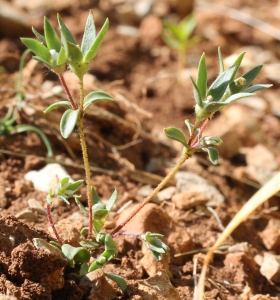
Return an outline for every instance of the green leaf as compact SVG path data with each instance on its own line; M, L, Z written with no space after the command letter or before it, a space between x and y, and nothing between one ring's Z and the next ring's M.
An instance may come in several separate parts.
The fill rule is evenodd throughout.
M96 38L86 53L84 57L84 62L89 62L95 57L100 46L107 32L109 26L109 22L108 17L98 34Z
M57 16L58 19L59 29L64 40L64 44L67 41L73 44L77 45L77 43L71 32L69 30L64 23L59 14ZM66 48L65 44L64 47Z
M78 180L70 184L67 188L67 190L72 190L74 192L83 184L84 180Z
M108 201L106 205L106 209L109 213L110 212L116 201L118 196L118 191L115 189L113 193Z
M93 186L91 186L92 199L92 203L93 205L101 203L102 204L103 204L95 190Z
M64 47L62 46L61 46L59 54L57 60L57 65L62 65L66 63L67 59L68 58Z
M53 67L51 63L50 62L45 60L38 56L33 56L33 60L34 59L42 63L47 66L47 67L51 69Z
M256 91L268 88L272 86L272 84L258 84L253 86L252 86L245 90L244 93L254 93Z
M51 60L51 55L48 49L43 45L39 42L33 39L29 38L21 38L21 41L37 56L41 58L45 61L49 63Z
M180 32L180 38L182 42L188 41L187 40L192 33L195 28L196 24L196 20L194 15L192 14L186 17L180 22L178 28L179 26Z
M208 91L207 95L213 97L213 101L218 101L221 99L225 92L229 83L232 79L233 74L235 74L238 67L237 65L234 65L228 69L218 76L214 82L213 82Z
M53 49L57 51L59 53L61 45L60 41L54 29L45 16L44 19L44 28L45 38L48 49Z
M36 31L34 27L32 27L32 31L37 38L46 46L46 41L45 37L38 32Z
M207 70L205 57L205 53L203 53L200 60L198 68L198 75L196 84L200 94L200 98L203 100L204 99L206 99L207 81ZM198 102L197 104L199 105Z
M82 264L80 268L79 275L81 277L87 274L88 272L88 266L87 262L85 262L83 263Z
M203 103L200 92L192 77L190 77L191 82L193 86L193 91L195 100L197 105L198 105L203 108Z
M101 245L100 244L95 242L91 240L82 240L80 243L81 246L87 248L93 248L97 249L95 248L100 248Z
M68 109L70 110L65 111L61 119L60 124L60 128L61 134L65 139L68 138L73 131L77 122L78 116L79 116L79 112L78 108L77 110Z
M127 284L124 278L119 275L114 274L110 273L104 273L104 275L113 281L118 285L122 292L126 292L125 291L127 288Z
M175 23L164 20L163 22L163 26L164 28L163 32L166 36L175 40L181 45L182 38L181 33L181 31L179 25L175 24Z
M256 77L258 75L261 70L262 69L263 65L259 65L250 70L246 73L243 75L242 76L246 81L246 85L245 83L244 89L248 87Z
M164 129L164 133L165 133L167 137L177 141L184 145L185 147L189 147L188 146L184 133L179 129L174 127L169 127Z
M83 109L86 110L91 104L96 103L102 101L114 101L114 100L111 96L104 92L90 92L84 99L84 104Z
M232 95L223 102L221 103L225 104L229 104L239 99L249 97L255 94L252 93L242 92L243 93L239 93Z
M102 228L103 224L99 224L101 223L99 222L98 221L93 219L92 221L94 229L96 233L99 233Z
M170 35L170 33L168 33L165 29L162 33L162 38L167 45L171 48L177 50L179 50L181 47L181 42L177 41L179 40Z
M90 48L94 41L96 37L96 30L93 17L93 13L91 9L90 12L86 22L81 48L83 55L87 54L86 53Z
M189 131L189 135L191 136L194 126L195 125L191 124L189 120L187 118L185 121L186 126L187 126ZM196 131L194 137L198 136L196 135L199 134L199 129L196 129Z
M45 114L50 112L58 107L64 106L68 108L71 108L71 105L69 101L61 101L59 102L58 102L51 104L48 108L43 111Z
M73 44L74 43L67 42L68 53L67 53L69 61L69 63L81 63L83 59L83 55L80 49L77 45Z
M68 244L64 244L61 248L63 255L67 260L69 265L73 268L77 262L79 263L88 262L90 258L90 252L86 249L82 247L72 247L72 246Z
M219 156L219 154L217 150L217 149L210 147L206 147L208 148L202 148L202 150L208 153L209 160L210 160L212 164L217 165Z
M89 212L88 211L82 204L77 197L74 197L76 203L80 210L84 213L86 213L84 214L88 217L89 216Z
M218 47L218 51L219 63L219 74L222 74L223 73L225 69L224 70L224 65L221 51L220 47Z
M242 52L237 58L233 64L232 67L235 66L235 68L236 66L235 71L232 75L231 81L232 80L233 80L240 66L244 56L246 52Z

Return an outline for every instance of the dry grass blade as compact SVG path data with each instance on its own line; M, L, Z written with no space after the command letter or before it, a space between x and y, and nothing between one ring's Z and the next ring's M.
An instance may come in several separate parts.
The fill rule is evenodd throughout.
M193 300L203 300L204 296L204 283L205 281L207 268L210 261L214 252L226 239L240 224L243 221L259 206L280 190L280 171L257 192L252 196L240 210L232 220L227 226L219 238L216 242L210 249L207 254L205 258L204 263L198 285L197 297Z

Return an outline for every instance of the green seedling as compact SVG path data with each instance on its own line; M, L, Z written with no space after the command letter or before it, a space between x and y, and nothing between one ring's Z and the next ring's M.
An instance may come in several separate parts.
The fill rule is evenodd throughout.
M173 22L167 21L163 21L163 25L162 38L167 45L178 52L178 81L181 85L183 84L182 71L184 70L186 63L186 54L189 48L193 47L200 40L198 36L191 37L196 25L196 21L194 15L191 14L183 19L179 24Z
M21 58L20 63L19 74L16 83L16 91L17 105L9 108L6 114L0 121L0 135L11 135L15 134L29 131L37 133L44 143L46 147L48 152L47 156L52 158L53 154L52 148L50 142L45 134L38 128L34 126L27 124L21 124L17 125L15 124L18 118L18 113L22 107L22 102L24 99L24 94L22 90L22 75L24 64L25 59L28 54L31 51L27 49L23 54Z
M85 27L81 48L76 42L74 37L64 23L58 14L58 20L60 35L60 39L52 26L48 20L44 17L44 36L33 29L34 34L40 41L28 38L21 38L22 42L36 55L33 58L41 62L52 71L57 74L66 93L68 99L51 104L43 113L49 113L53 110L59 107L64 107L66 110L61 117L60 126L61 135L66 139L70 136L76 126L78 129L86 176L88 208L84 207L79 200L80 195L76 194L77 191L83 183L83 179L73 182L67 177L60 180L55 189L51 189L46 197L47 205L47 216L54 233L58 242L52 242L61 252L63 257L67 259L69 267L76 273L81 276L102 267L118 254L115 238L122 235L129 235L141 239L155 256L160 260L162 254L166 254L169 249L164 243L158 239L163 236L159 234L147 233L143 235L139 234L115 231L111 234L102 232L104 224L117 199L118 194L116 189L106 204L102 202L91 183L88 155L84 132L83 122L83 118L89 106L100 101L114 101L111 96L103 92L91 92L85 96L84 91L83 77L88 70L89 64L95 57L108 29L109 23L108 18L97 35L94 23L92 12L90 11ZM51 206L55 198L63 201L69 205L69 199L73 198L80 209L89 219L89 227L82 229L81 234L82 240L80 243L81 247L73 247L67 244L63 244L55 227L51 215ZM74 100L63 77L63 73L68 66L77 77L80 87L80 97L78 105ZM105 273L105 276L116 282L124 292L126 284L123 278L117 275ZM88 265L90 254L89 249L96 249L99 248L104 248L104 250L89 267Z

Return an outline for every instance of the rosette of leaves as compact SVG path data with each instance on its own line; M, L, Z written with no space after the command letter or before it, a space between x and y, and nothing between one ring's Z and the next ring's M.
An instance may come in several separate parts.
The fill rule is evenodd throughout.
M196 120L195 124L199 124L207 119L211 119L216 112L219 111L236 100L252 96L254 92L262 89L269 88L271 84L259 84L249 87L261 70L262 65L258 65L247 72L237 79L234 79L240 66L245 53L246 52L241 53L231 67L225 70L223 61L220 49L218 49L219 62L220 66L220 74L207 91L207 72L205 54L202 55L198 67L198 74L196 83L191 76L191 81L193 86L195 102L196 102L195 109ZM180 129L173 127L169 127L164 129L165 134L170 138L179 142L184 146L184 150L191 156L194 152L202 151L207 152L210 160L213 164L217 164L219 155L217 149L214 147L222 144L222 140L217 137L204 137L200 136L200 129L191 124L189 120L185 120L185 124L187 125L189 131L189 135L193 137L193 140L197 140L196 145L191 145L185 135Z
M163 254L167 254L170 248L159 239L164 237L162 234L147 232L146 233L141 235L141 239L157 260L161 260L161 255Z

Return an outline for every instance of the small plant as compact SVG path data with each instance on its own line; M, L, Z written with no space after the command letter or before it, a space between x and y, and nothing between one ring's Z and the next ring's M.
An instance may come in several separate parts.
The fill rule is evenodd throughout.
M83 179L71 183L69 177L61 179L54 190L50 190L47 196L47 215L58 242L52 242L61 252L74 272L80 275L101 268L108 262L117 255L118 250L115 240L118 236L133 236L143 241L154 256L159 259L170 250L161 240L162 234L148 232L144 234L121 232L122 228L139 212L174 175L185 161L195 153L203 151L207 153L210 160L214 165L218 163L218 152L215 147L221 144L222 140L217 137L209 136L203 136L203 132L214 114L238 99L251 96L253 92L266 88L270 86L261 84L249 87L260 71L263 66L259 65L235 80L235 78L245 53L241 53L234 63L229 69L225 70L220 49L218 50L220 69L220 74L207 90L207 70L204 53L201 57L198 69L198 75L196 81L191 78L194 91L196 119L194 125L188 120L184 121L189 131L188 138L179 128L169 127L163 130L168 137L181 143L183 147L182 154L174 168L146 199L118 226L110 233L102 232L103 226L116 201L118 194L115 190L106 204L102 202L91 183L88 156L83 127L83 118L89 106L99 101L113 101L110 95L103 92L92 92L84 96L83 77L87 71L90 61L94 58L101 43L108 29L109 23L107 19L97 36L91 11L86 23L81 48L77 45L76 41L59 16L58 19L61 41L53 28L45 17L44 24L44 37L33 28L33 32L41 42L28 38L21 39L35 55L34 59L40 61L57 74L65 90L68 100L55 103L49 106L44 113L48 113L60 106L67 108L62 117L60 124L60 130L63 137L68 138L76 126L78 127L85 170L88 205L87 209L82 205L76 192L83 183ZM51 215L51 205L55 197L69 204L69 199L74 198L77 205L89 218L89 227L82 229L81 234L84 238L79 247L63 244L55 228ZM69 91L63 75L66 66L68 66L77 77L80 85L80 96L79 105L76 104ZM101 247L105 249L89 267L90 249L96 249ZM126 286L124 279L114 274L104 274L113 280L124 290Z
M85 96L84 91L83 78L89 68L89 64L95 57L108 29L109 23L107 19L97 36L92 13L91 10L86 23L81 47L80 48L71 33L58 14L58 20L61 40L45 16L44 21L44 37L33 28L34 35L41 41L29 38L21 38L22 42L36 55L33 58L41 62L52 71L57 74L69 100L53 103L43 112L47 114L58 107L65 107L66 110L62 116L60 123L60 130L61 134L65 139L69 137L77 125L78 129L83 157L87 189L88 208L86 209L79 201L80 195L74 194L83 183L83 179L74 182L70 182L70 178L66 177L59 182L54 190L50 190L47 196L47 213L48 219L58 242L50 242L60 250L63 256L67 259L69 267L75 272L81 276L102 267L114 257L116 256L118 251L116 243L114 239L118 236L123 235L129 235L143 240L156 258L160 259L162 254L166 254L169 249L164 243L159 240L163 235L154 233L138 234L125 232L121 233L116 231L112 234L102 232L103 226L112 208L116 201L118 194L115 190L106 205L100 199L91 183L89 163L83 124L83 118L89 106L100 101L114 101L111 96L103 92L92 92ZM81 247L76 247L66 244L61 240L52 220L51 213L51 206L54 198L59 199L69 204L69 198L74 198L78 206L89 218L89 228L83 228L81 234L84 238L81 243ZM68 88L63 76L66 67L69 67L72 72L77 76L80 87L80 97L79 104L76 104ZM125 290L126 284L123 278L117 275L105 273L105 276L115 281L123 291ZM104 248L104 250L89 267L88 264L90 257L89 249Z
M182 71L184 70L186 62L186 54L189 48L190 48L199 42L199 37L197 36L191 37L191 35L196 26L196 22L195 18L193 14L191 14L179 22L181 23L177 24L169 21L163 21L163 26L162 37L165 43L170 47L174 49L178 52L178 70L177 77L178 81L181 85L183 84Z
M22 102L24 98L22 90L22 72L26 55L31 51L27 49L23 54L20 61L19 75L17 79L16 86L16 92L17 104L12 108L11 106L8 110L6 114L0 121L0 135L11 135L28 131L34 132L38 134L44 143L47 149L48 153L48 157L52 157L53 153L52 148L50 142L45 134L38 128L34 126L27 124L23 124L15 125L19 115L19 111L21 110L22 106Z

